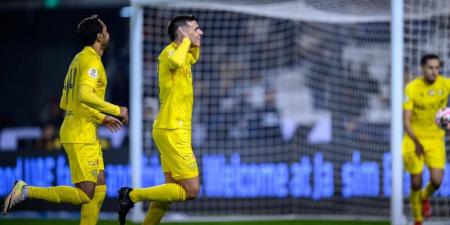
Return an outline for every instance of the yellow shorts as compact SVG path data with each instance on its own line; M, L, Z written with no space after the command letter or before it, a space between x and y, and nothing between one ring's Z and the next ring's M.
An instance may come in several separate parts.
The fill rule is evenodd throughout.
M162 129L154 128L152 134L153 138L156 145L160 153L161 157L161 162L162 168L164 173L170 172L175 180L186 179L193 178L198 176L198 169L196 159L192 149L191 140L191 133L189 130L179 129L170 130L168 129Z
M97 176L100 170L104 170L104 164L102 154L101 146L99 143L93 144L78 144L73 143L69 144L62 144L67 154L71 173L72 183L75 184L80 182L87 181L97 182Z
M418 174L423 171L424 161L429 168L441 169L445 168L446 159L445 144L444 138L422 138L418 140L424 148L424 156L418 157L415 152L415 145L411 138L406 134L403 139L402 146L403 161L405 169L412 174Z

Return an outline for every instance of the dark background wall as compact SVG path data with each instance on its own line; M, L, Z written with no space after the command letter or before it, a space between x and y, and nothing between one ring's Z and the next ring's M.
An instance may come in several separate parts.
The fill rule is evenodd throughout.
M66 71L73 57L82 47L76 35L76 26L83 18L93 14L98 14L107 24L111 37L110 46L103 56L104 65L109 77L109 88L107 96L110 100L119 104L128 104L128 18L123 18L119 16L120 7L89 9L82 8L62 9L55 10L49 9L16 9L0 10L1 31L0 40L0 127L9 126L40 125L45 122L45 115L49 105L59 103L61 90Z

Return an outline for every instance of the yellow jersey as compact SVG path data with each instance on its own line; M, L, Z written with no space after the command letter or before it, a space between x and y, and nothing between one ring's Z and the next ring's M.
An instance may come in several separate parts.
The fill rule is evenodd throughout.
M65 109L65 117L60 129L60 143L94 143L98 141L97 132L98 125L101 124L105 116L101 111L116 116L120 114L120 107L104 101L107 83L107 77L100 57L92 47L84 47L84 49L75 56L70 65L64 81L64 86L60 103L60 108ZM87 85L88 87L93 89L93 93L85 91L83 85ZM88 96L84 99L89 99L90 105L84 103L89 101L82 100L83 96ZM97 103L92 105L92 102Z
M426 83L422 75L421 76L408 83L405 89L403 109L412 111L411 120L411 126L414 133L418 138L442 138L445 134L444 130L435 124L435 115L438 110L447 106L448 98L450 91L450 79L444 77L439 74L433 84Z
M170 129L191 129L191 122L194 98L193 83L191 65L195 64L199 58L200 52L199 47L193 48L190 47L191 43L188 38L184 38L179 46L173 42L164 48L158 58L159 99L160 101L160 110L154 122L153 127L155 128Z

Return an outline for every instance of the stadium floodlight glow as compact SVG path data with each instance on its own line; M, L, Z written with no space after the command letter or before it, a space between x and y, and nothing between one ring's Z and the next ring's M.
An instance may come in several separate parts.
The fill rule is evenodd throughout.
M131 15L133 14L133 8L129 6L124 6L126 7L122 7L119 12L120 17L124 18L128 18L132 16Z
M60 0L44 0L44 4L43 2L45 8L49 8L52 9L57 8L60 4Z

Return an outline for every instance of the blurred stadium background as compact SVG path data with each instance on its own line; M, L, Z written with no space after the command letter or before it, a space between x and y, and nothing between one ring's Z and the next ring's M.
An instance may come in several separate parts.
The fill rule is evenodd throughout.
M359 224L368 224L372 221L383 221L375 224L388 224L390 217L391 182L390 123L391 115L390 0L236 0L136 1L135 8L130 7L130 2L117 0L65 0L4 1L0 2L0 18L2 22L0 94L2 105L0 112L0 197L4 197L9 191L15 179L22 178L31 184L42 186L70 184L70 175L64 152L58 142L58 130L64 115L58 106L64 77L71 58L81 49L75 33L76 24L87 15L99 14L108 26L111 37L110 47L103 57L109 81L107 99L114 103L129 106L131 89L142 89L142 95L138 99L142 109L138 123L142 125L141 186L149 186L163 182L157 152L151 140L151 125L158 109L156 57L169 40L164 26L176 14L191 14L195 16L204 32L201 60L193 69L195 92L195 108L193 118L193 144L199 164L202 178L201 197L197 200L172 206L166 221L214 221L285 220L265 224L357 224L345 221L364 221ZM437 52L445 62L442 72L449 75L450 0L404 0L404 82L419 74L419 60L422 53ZM132 184L129 128L113 134L101 128L99 132L104 150L108 191L101 218L108 220L115 219L117 189ZM77 219L79 207L30 201L20 206L8 216L0 218L0 224L58 224L62 218ZM434 214L432 224L450 224L450 176L447 172L442 187L432 199ZM142 81L131 88L130 59L131 52L142 65L139 75ZM130 38L130 17L135 14L142 11L141 24L137 39ZM405 175L403 182L404 208L402 213L410 222L409 195L409 177ZM135 209L135 222L139 221L143 209ZM135 40L140 40L138 49L129 48L136 45Z

